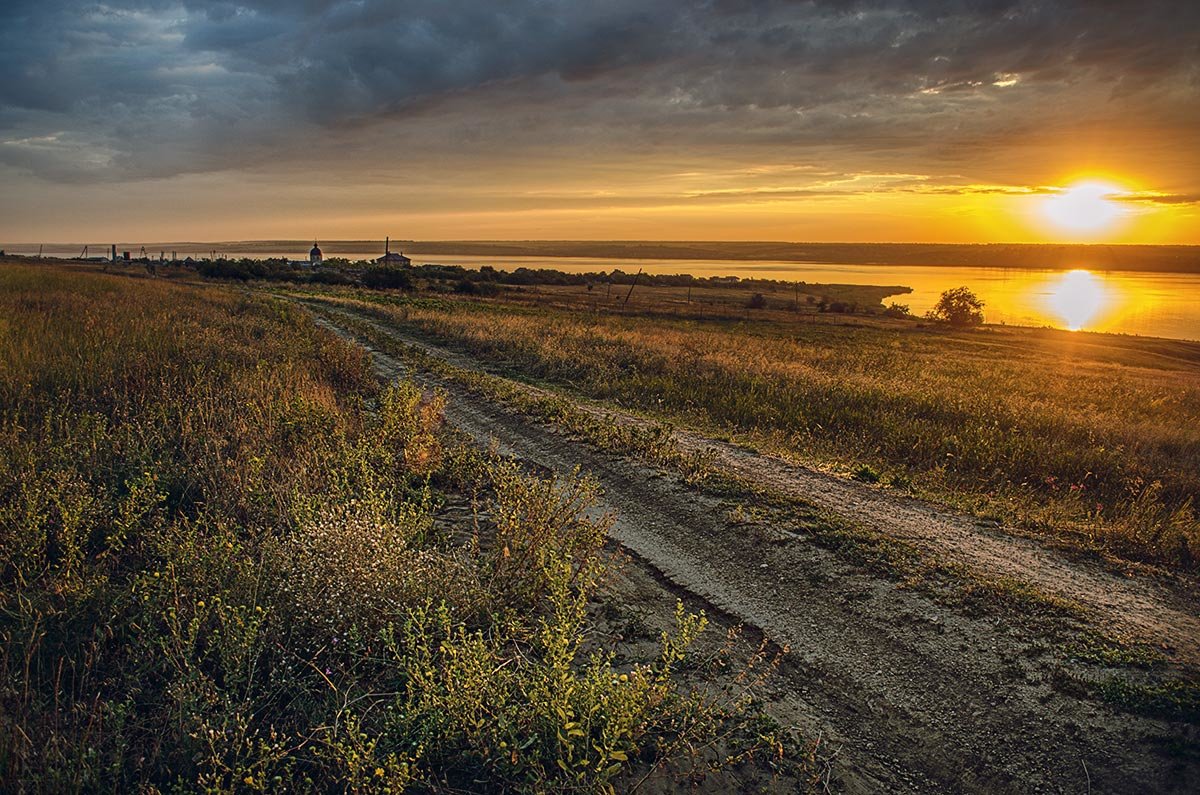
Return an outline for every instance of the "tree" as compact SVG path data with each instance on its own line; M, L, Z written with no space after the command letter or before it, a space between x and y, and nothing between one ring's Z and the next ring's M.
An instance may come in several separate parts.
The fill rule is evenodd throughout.
M944 291L938 302L928 314L929 319L945 322L956 327L968 327L982 324L984 319L982 311L984 304L970 289L965 286Z

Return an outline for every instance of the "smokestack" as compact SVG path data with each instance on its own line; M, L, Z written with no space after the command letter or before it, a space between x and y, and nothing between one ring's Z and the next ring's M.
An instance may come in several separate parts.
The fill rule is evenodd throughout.
M385 257L390 251L390 237L385 237Z
M115 263L117 259L117 255L116 248L115 244L112 244L111 249L111 261Z

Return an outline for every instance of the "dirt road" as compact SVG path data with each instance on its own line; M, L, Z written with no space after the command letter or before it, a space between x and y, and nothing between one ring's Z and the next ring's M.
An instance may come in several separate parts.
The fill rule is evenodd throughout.
M967 616L895 581L875 576L811 541L766 523L747 523L729 516L729 505L643 463L611 455L427 373L410 374L424 385L447 390L447 420L472 437L544 470L566 474L579 465L597 479L605 491L601 509L616 514L613 537L641 561L684 590L790 648L771 705L776 715L830 739L839 750L836 781L850 792L1099 792L1194 791L1200 784L1200 748L1195 727L1121 712L1103 703L1069 696L1052 681L1062 670L1048 642L998 619ZM720 442L681 433L680 445L715 449L721 464L839 514L919 544L935 545L987 570L1062 586L1058 591L1121 622L1120 627L1150 638L1170 637L1178 655L1195 655L1200 634L1194 612L1150 580L1126 581L1100 568L1077 564L1027 541L1004 536L970 519L916 501L902 500ZM407 374L402 362L373 349L374 364L385 379ZM321 322L346 338L354 336L337 325L337 314L323 307ZM388 329L400 342L420 342L398 329ZM428 351L453 359L452 354L421 344Z

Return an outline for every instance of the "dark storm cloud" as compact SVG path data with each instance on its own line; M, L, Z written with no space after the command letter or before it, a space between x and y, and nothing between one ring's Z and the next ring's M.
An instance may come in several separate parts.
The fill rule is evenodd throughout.
M302 157L318 142L372 124L400 124L400 133L429 148L461 135L502 152L519 130L524 138L563 148L617 140L623 145L829 145L874 151L910 147L958 150L1027 132L1024 127L1083 112L1121 115L1159 109L1166 125L1194 125L1200 51L1200 3L1186 2L789 2L718 0L702 4L646 0L576 3L551 0L479 0L472 2L353 0L203 2L10 0L0 7L0 161L53 179L103 179L237 168L268 158ZM488 114L487 125L439 129L439 113L468 101ZM1053 92L1066 86L1084 107L1055 106ZM403 126L417 115L425 131Z

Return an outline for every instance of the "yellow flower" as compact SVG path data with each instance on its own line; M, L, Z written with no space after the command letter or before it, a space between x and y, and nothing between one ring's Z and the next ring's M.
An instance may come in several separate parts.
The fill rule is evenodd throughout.
M375 777L383 777L385 771L380 767L376 767L374 773Z

